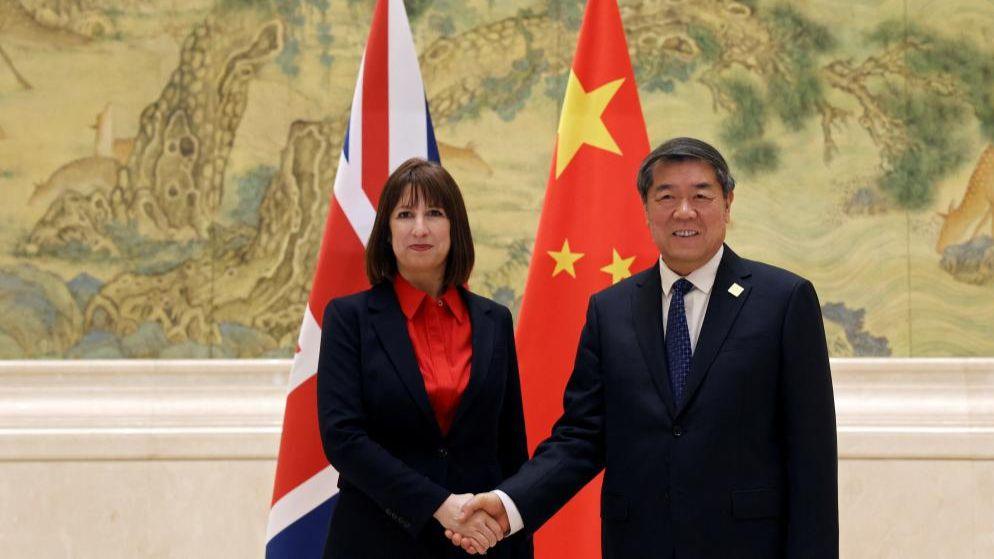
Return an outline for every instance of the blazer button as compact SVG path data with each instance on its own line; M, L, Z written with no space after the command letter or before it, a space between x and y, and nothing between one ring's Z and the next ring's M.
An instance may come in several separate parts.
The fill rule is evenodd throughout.
M438 456L444 459L448 458L449 454L448 450L445 448L438 448Z
M680 425L674 425L672 431L672 433L675 438L679 438L683 435L683 431Z

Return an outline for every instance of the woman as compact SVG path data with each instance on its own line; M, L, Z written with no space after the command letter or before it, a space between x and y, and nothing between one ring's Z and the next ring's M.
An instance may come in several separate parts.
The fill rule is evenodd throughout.
M325 548L325 558L410 558L467 557L443 536L446 528L472 533L481 550L504 536L502 527L482 513L459 523L460 507L470 493L489 491L528 459L511 316L507 308L464 289L474 263L474 249L465 207L456 183L440 165L415 158L400 165L388 179L382 192L366 253L366 270L371 289L331 301L325 309L317 377L319 424L326 456L340 474L340 492ZM486 553L489 557L532 558L531 542L517 533Z

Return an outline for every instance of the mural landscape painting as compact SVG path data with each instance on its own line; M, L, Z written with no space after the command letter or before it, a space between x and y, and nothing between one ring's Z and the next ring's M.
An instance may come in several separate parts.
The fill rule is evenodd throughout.
M0 358L125 358L288 357L293 352L309 288L373 0L204 0L179 3L157 0L0 0L0 303ZM818 288L833 356L992 356L994 350L994 11L982 0L958 0L944 4L944 18L935 18L930 3L909 1L797 2L690 0L620 1L651 143L681 134L710 140L728 155L738 179L729 243L738 253L790 268L811 279ZM470 285L516 310L520 301L548 172L559 110L584 5L577 0L408 0L408 8L443 161L465 191L479 259ZM634 185L618 184L618 196L635 196Z

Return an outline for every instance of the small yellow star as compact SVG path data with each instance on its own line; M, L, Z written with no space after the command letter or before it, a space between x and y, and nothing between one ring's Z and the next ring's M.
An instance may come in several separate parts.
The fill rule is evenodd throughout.
M634 256L626 259L621 258L616 249L612 249L612 263L600 269L600 271L610 274L612 277L612 285L621 280L631 276L630 268L635 258Z
M565 239L561 251L547 251L550 257L554 259L556 263L552 276L554 277L563 271L565 271L574 278L576 278L574 263L584 256L584 253L572 253L567 239Z
M583 144L602 149L617 154L622 153L601 117L604 111L624 82L622 77L587 92L571 68L569 76L564 102L558 129L558 139L556 161L556 177L559 177L572 160Z

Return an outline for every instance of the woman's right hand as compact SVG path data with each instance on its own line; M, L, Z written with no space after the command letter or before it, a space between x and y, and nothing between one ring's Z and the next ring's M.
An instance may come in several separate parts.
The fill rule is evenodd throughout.
M463 518L462 506L473 498L473 494L451 494L435 512L434 516L446 530L459 534L472 541L472 548L476 553L483 554L503 538L503 533L498 522L481 510Z

